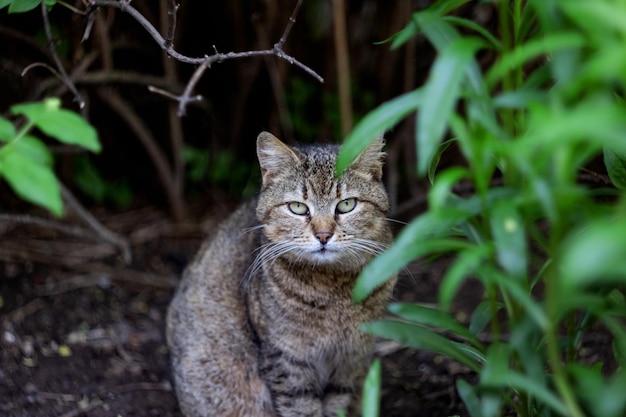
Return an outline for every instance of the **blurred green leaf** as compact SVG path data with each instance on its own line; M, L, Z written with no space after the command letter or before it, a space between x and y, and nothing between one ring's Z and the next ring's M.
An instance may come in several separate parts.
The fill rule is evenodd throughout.
M560 398L546 386L539 384L539 382L525 375L510 368L511 359L511 353L508 345L500 342L496 342L488 348L486 364L481 373L480 386L499 389L507 387L523 392L536 398L543 403L547 405L557 412L563 415L568 415L567 409Z
M60 187L54 174L50 166L40 163L32 158L31 155L18 152L2 152L0 155L0 176L4 177L15 192L22 198L28 201L41 206L49 210L57 216L61 216L63 208Z
M563 252L561 258L560 279L562 287L569 290L592 284L621 283L626 283L626 216L616 218L596 221L583 230L573 234L569 241L564 244Z
M445 170L438 175L428 194L428 205L431 210L438 210L447 206L450 199L453 195L452 189L455 184L461 180L470 176L469 171L463 167L453 167Z
M336 172L339 176L367 146L370 142L388 129L392 127L409 114L417 109L422 103L423 94L421 90L417 90L402 95L381 105L367 114L354 128L350 133L341 147L337 160Z
M361 273L353 289L353 301L361 302L376 288L383 283L411 261L421 256L447 250L457 250L468 245L465 241L449 239L437 239L443 234L449 231L451 227L460 222L467 217L468 213L454 208L433 212L429 212L419 217L412 222L401 232L396 241L391 247L373 260Z
M16 132L14 127L12 123L8 120L1 117L0 118L0 141L4 142L8 141L15 136Z
M414 323L451 332L470 341L472 345L481 349L483 348L482 343L461 323L446 312L436 309L409 303L395 303L388 306L389 311L401 318Z
M446 130L450 116L454 109L460 94L463 78L468 70L468 66L477 50L484 46L483 42L474 38L458 38L449 43L440 53L432 67L429 78L423 90L424 94L423 103L417 117L417 125L416 138L418 157L418 173L423 176L427 171L430 162Z
M376 359L371 365L363 386L362 417L378 417L379 413L381 392L381 383L382 377L381 364L379 359Z
M521 280L526 276L527 254L525 228L524 222L515 204L513 199L497 201L491 208L491 215L490 220L496 253L499 262L503 269L516 279Z
M475 388L463 379L457 379L456 384L457 390L459 394L469 413L470 417L484 417L480 405L480 400L476 392Z
M8 9L9 13L21 13L29 11L36 7L40 4L42 0L13 0L10 5Z
M489 69L485 78L487 83L490 87L494 87L502 78L505 74L514 69L522 66L530 60L542 55L548 54L561 49L574 48L582 48L585 44L585 39L575 32L569 33L560 32L531 40L514 49L510 52L503 55L499 61Z
M622 417L626 408L626 398L623 394L626 387L626 374L623 370L619 371L611 380L605 381L601 370L596 367L591 368L577 363L568 365L568 370L573 377L576 388L576 393L579 397L584 399L588 407L595 416L609 417Z
M473 275L478 267L491 255L492 251L491 247L487 245L478 245L471 248L461 251L446 272L441 282L439 290L439 303L442 309L447 310L451 308L452 301L464 280Z
M457 141L455 137L451 139L447 140L442 143L438 146L436 151L431 160L428 170L428 178L431 184L434 182L437 169L442 155L453 143Z
M479 367L476 360L476 356L468 355L469 347L459 343L453 342L431 330L418 326L395 321L386 321L384 320L371 323L367 323L360 326L362 330L380 337L394 340L399 343L419 349L424 349L443 354L467 366L474 371L478 371Z
M458 26L468 28L480 34L494 49L498 50L502 49L502 43L486 29L482 26L471 20L454 16L447 16L443 19Z
M626 190L626 154L616 152L605 146L604 151L604 162L611 180L616 187L622 190Z
M501 308L501 304L499 304L495 307L497 311L492 312L492 300L485 300L480 303L474 310L470 319L469 331L473 334L477 335L485 329L497 312Z
M44 166L52 167L53 161L53 157L45 144L37 138L29 135L25 135L18 140L11 142L8 146L7 152L16 152L28 157L35 162Z
M41 130L48 135L58 140L63 143L74 145L78 145L94 152L99 152L101 148L98 139L97 133L94 128L90 125L81 117L75 113L61 108L58 99L49 99L43 102L18 104L11 107L12 114L17 114L24 115Z

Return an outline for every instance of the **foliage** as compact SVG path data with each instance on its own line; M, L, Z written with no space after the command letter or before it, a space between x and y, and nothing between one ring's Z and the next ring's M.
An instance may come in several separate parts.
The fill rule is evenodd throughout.
M27 12L37 7L44 1L47 6L49 7L53 6L56 2L56 0L0 0L0 10L8 6L8 13L20 13Z
M11 107L11 113L25 118L26 122L17 129L11 121L0 117L0 178L4 178L16 193L22 198L32 203L42 206L58 216L62 215L62 203L60 186L53 170L53 157L43 142L29 133L33 128L37 128L46 135L63 143L80 146L94 152L101 151L96 131L78 115L60 107L60 100L53 97L42 102L17 104Z
M519 0L494 2L498 13L498 36L491 35L471 21L449 14L470 0L440 0L427 9L413 14L410 23L392 39L395 48L418 34L425 36L439 52L426 85L375 108L360 122L346 140L339 159L339 173L377 133L390 128L417 108L417 175L432 178L427 211L408 224L392 247L365 268L354 289L354 300L361 301L382 282L414 259L453 253L456 258L444 274L439 291L439 307L435 309L412 304L394 304L389 308L400 320L386 320L364 325L366 331L415 347L432 350L447 355L476 372L480 378L475 387L460 379L456 386L472 417L517 416L623 416L626 409L626 332L624 324L626 317L626 197L621 190L626 187L626 109L623 98L626 88L626 3L612 0ZM472 277L484 288L485 300L475 309L468 326L454 319L449 310L462 284ZM580 354L591 328L605 330L613 339L613 358L605 357L607 363L586 363ZM601 156L617 190L591 189L576 180L582 167ZM453 143L466 159L465 165L437 169L438 158ZM455 196L453 189L460 180L470 184L476 192L470 197ZM482 71L474 55L487 50L498 58ZM449 131L451 140L441 143Z
M118 208L129 208L133 198L133 193L128 183L123 180L111 180L105 179L90 160L87 155L81 154L74 157L74 172L73 179L75 184L80 190L84 194L96 203L99 204L106 202L110 202Z

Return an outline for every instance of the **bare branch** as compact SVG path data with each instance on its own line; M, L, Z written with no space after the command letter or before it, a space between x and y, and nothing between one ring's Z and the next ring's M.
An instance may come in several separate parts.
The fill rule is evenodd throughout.
M43 19L45 32L49 43L49 48L54 61L63 83L67 86L74 95L74 98L78 105L81 110L85 107L85 100L81 93L77 89L65 70L61 61L56 51L55 44L52 34L47 9L46 2L42 1L41 4L42 15Z
M139 23L168 55L181 62L189 64L200 65L187 85L183 94L179 96L172 94L167 96L176 99L179 103L178 115L184 115L188 103L198 101L198 96L191 96L192 91L202 74L214 63L220 63L227 60L254 57L273 55L290 63L300 68L320 82L323 82L323 78L313 70L290 55L284 52L283 47L292 28L302 3L302 0L297 3L282 36L272 49L242 52L216 53L195 58L181 54L173 48L173 41L176 19L175 13L178 7L174 0L168 0L170 6L168 12L169 22L167 39L163 37L155 27L136 9L130 5L128 1L120 0L88 0L88 7L113 7L127 13ZM152 88L151 90L163 94L162 90Z
M290 17L289 16L289 21L279 41L275 46L278 50L282 50L282 48L288 37L292 28L296 21L296 17L302 4L303 0L298 0L298 1Z
M132 260L132 256L129 244L127 240L108 229L104 226L91 214L84 208L67 188L61 183L61 192L64 200L81 219L103 240L116 246L121 250L124 261L129 265Z
M168 25L167 34L164 46L167 49L173 47L173 41L175 34L176 25L177 19L177 11L180 5L174 0L168 0L168 9L167 13L168 19Z

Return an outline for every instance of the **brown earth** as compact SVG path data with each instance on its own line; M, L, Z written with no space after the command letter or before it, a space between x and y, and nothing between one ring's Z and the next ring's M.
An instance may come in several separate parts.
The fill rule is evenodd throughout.
M142 209L124 214L111 215L102 213L98 216L109 228L130 239L134 260L127 266L111 245L70 237L31 225L0 224L0 381L0 415L14 417L43 417L180 416L171 383L164 327L166 309L182 270L198 248L204 235L197 227L174 227L165 215L153 209ZM407 349L382 340L376 347L383 364L383 394L380 416L440 416L467 415L454 387L456 378L472 379L468 370L442 357L426 352ZM398 299L430 303L435 300L437 283L444 260L439 262L411 268L410 277L404 277L398 288ZM209 219L199 229L210 230L212 223ZM467 297L468 304L477 298L475 294ZM220 217L224 213L217 211L211 218Z

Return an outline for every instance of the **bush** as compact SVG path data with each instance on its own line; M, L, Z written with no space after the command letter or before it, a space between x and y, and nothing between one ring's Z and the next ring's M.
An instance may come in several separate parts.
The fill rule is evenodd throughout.
M0 179L4 178L17 194L26 201L42 206L58 216L62 215L63 206L60 186L53 170L53 157L44 143L29 132L35 127L47 135L65 144L80 146L95 152L101 151L96 130L77 114L61 108L59 99L49 98L42 102L18 104L11 107L11 113L25 118L26 122L17 130L11 121L0 117Z
M626 86L626 3L609 0L518 0L497 2L499 28L496 37L469 20L449 15L470 0L447 0L414 14L408 25L391 39L395 48L418 34L425 36L439 52L425 85L376 108L355 127L343 146L338 165L339 173L377 133L390 128L417 109L417 174L431 178L427 211L412 221L399 235L395 245L365 268L354 289L354 299L359 302L387 278L415 259L453 253L454 260L442 278L437 309L411 304L392 304L389 310L400 318L367 324L364 330L411 346L443 353L476 372L479 378L476 386L459 379L457 389L472 417L489 417L502 415L535 416L623 416L626 408L626 373L623 368L626 357L625 303L626 263L626 203L623 191L626 187L626 109L623 98ZM484 287L485 300L475 309L468 326L454 319L449 311L462 283L472 276ZM615 366L584 362L580 355L581 344L593 325L611 334ZM592 189L577 180L582 167L602 156L616 189ZM463 154L467 164L437 170L438 158L453 145ZM474 55L487 50L497 57L487 69L480 69ZM469 198L453 194L453 188L460 180L470 184L475 192ZM441 142L449 131L451 139Z

